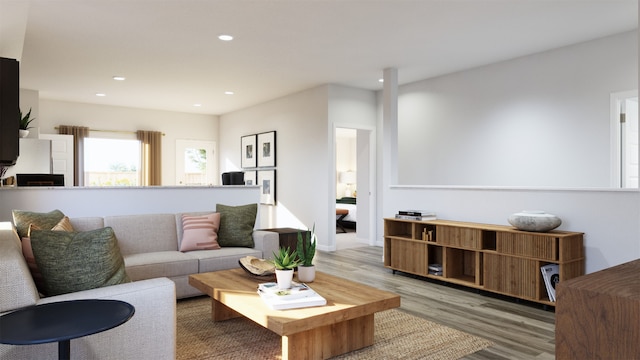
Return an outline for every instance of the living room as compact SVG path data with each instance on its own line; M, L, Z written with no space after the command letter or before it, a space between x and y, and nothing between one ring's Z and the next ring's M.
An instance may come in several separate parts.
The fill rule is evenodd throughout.
M21 109L32 109L36 119L33 124L41 134L55 133L58 125L82 125L90 128L129 131L144 129L163 131L163 186L175 186L175 142L179 139L196 139L216 142L217 148L218 173L241 170L240 140L243 135L277 131L277 206L262 205L260 211L261 228L278 227L307 227L316 224L320 251L335 250L335 128L342 127L372 131L372 165L369 169L371 217L367 235L359 235L372 246L383 246L383 218L392 216L400 209L426 209L436 211L439 218L493 224L506 224L509 214L525 209L541 209L560 216L563 221L560 230L585 232L586 274L640 258L640 194L637 189L612 188L608 183L609 165L604 158L609 158L609 97L612 92L638 89L638 58L637 4L631 1L636 21L628 29L578 42L584 46L593 45L597 54L625 52L622 69L633 63L633 73L609 89L601 89L597 113L600 118L604 108L606 125L583 124L584 130L575 122L571 124L576 134L587 133L592 140L597 132L606 132L605 140L592 141L593 147L584 147L583 157L569 160L570 165L586 164L591 170L581 170L581 180L607 178L606 183L509 184L484 182L462 183L426 182L433 172L410 154L433 152L426 144L437 144L417 122L434 115L412 102L425 97L443 81L450 84L467 75L471 80L460 80L460 87L482 84L481 88L466 94L475 96L473 107L485 100L479 94L491 94L502 91L524 96L525 89L507 87L507 79L495 75L500 68L511 70L510 77L524 76L518 61L545 62L579 44L563 44L561 49L548 48L540 54L506 59L433 77L427 76L408 82L400 81L409 70L390 63L389 68L399 67L397 73L390 71L384 73L386 89L368 89L342 84L339 79L268 98L246 107L226 112L209 114L139 108L136 104L106 105L94 100L80 101L49 98L47 88L21 90ZM600 66L615 70L617 62L603 64L590 55L568 56L569 60L564 69L591 71ZM539 147L556 145L561 141L540 136ZM567 104L565 94L553 94L552 100ZM587 80L565 90L570 91L590 86ZM488 168L499 159L475 160ZM497 28L498 38L511 31ZM584 114L570 111L573 121ZM461 97L463 93L452 91L447 95ZM537 172L558 172L547 167ZM377 68L376 74L383 77L383 68ZM470 133L480 132L467 124ZM423 139L426 147L415 146ZM462 59L468 55L462 52L456 55ZM397 106L397 118L393 114L393 105ZM359 197L365 194L359 184ZM483 52L476 47L468 52ZM458 179L472 176L457 174ZM565 134L565 142L574 136ZM576 81L572 76L565 81Z

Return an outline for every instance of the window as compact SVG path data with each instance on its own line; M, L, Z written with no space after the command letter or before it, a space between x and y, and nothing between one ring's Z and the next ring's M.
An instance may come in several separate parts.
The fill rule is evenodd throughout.
M136 140L120 139L92 138L85 138L84 143L84 174L85 178L84 183L85 186L139 186L140 182L140 177L139 172L141 160L140 149L140 141Z

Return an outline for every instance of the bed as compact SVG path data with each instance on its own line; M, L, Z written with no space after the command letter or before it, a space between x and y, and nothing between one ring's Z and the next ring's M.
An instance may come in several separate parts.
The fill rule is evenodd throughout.
M356 229L356 214L357 210L356 199L355 197L344 197L336 200L336 216L337 214L336 222L337 228L341 229L344 233L346 227ZM338 210L340 209L349 211L347 214L339 214L344 212Z

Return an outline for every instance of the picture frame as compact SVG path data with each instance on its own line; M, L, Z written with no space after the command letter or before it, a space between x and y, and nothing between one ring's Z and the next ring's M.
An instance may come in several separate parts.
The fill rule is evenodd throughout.
M257 183L260 187L260 203L268 205L276 205L276 170L262 170L257 172Z
M257 143L256 147L257 153L257 167L276 167L276 132L272 131L268 132L257 134Z
M253 135L241 136L241 168L255 168L257 164L256 143L256 136L254 133Z
M252 186L257 185L256 172L256 171L251 170L253 171L244 171L244 177L245 185L248 186Z

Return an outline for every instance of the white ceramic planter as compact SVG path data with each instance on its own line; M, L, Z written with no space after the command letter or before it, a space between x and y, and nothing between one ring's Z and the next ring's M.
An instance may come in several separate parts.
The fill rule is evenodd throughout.
M305 283L309 283L314 281L315 279L315 267L314 265L308 266L299 265L298 267L298 271L297 275L298 281Z
M515 213L509 216L508 221L510 224L520 230L536 232L546 232L554 229L561 225L561 219L554 215L545 213L544 211L530 211L524 210L518 213Z
M279 290L280 289L290 289L294 273L294 269L288 270L281 270L275 269L276 274L276 278Z
M22 138L26 138L29 134L29 130L27 130L19 129L19 137Z

